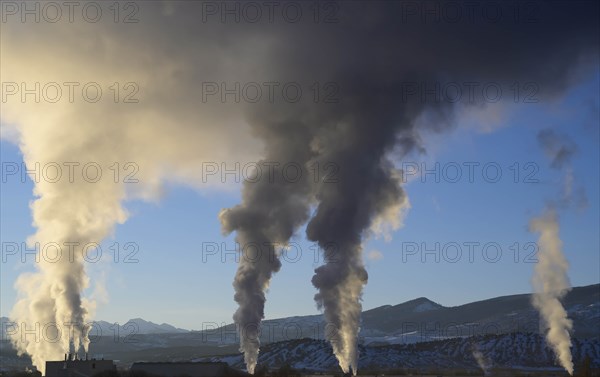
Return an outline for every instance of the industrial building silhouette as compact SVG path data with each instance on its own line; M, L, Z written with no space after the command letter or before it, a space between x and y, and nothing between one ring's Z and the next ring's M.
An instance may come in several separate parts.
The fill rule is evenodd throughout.
M197 377L243 377L250 376L249 374L240 370L230 367L226 362L138 362L131 365L130 372L143 372L148 375L166 377L178 377L182 376Z
M230 367L226 362L137 362L132 364L130 371L141 375L161 377L246 377L250 375L246 372ZM85 358L81 358L76 354L65 354L64 360L60 361L46 361L46 368L45 377L92 377L100 373L107 372L116 372L117 368L113 360L108 360L92 358L88 358L86 353Z
M84 358L80 358L77 354L69 354L65 354L64 361L47 361L46 364L45 377L90 377L101 372L112 371L116 371L116 366L112 360L97 359L95 358L88 359L87 353Z

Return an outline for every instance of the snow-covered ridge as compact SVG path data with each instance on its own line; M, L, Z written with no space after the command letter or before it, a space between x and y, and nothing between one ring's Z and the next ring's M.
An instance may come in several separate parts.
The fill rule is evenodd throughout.
M476 370L480 368L474 352L479 352L488 369L499 368L540 369L557 367L552 351L546 344L543 337L537 334L515 333L514 334L492 335L414 344L379 346L359 346L359 368L366 370L381 370L403 368L456 368ZM337 362L328 343L324 341L308 339L301 339L265 345L261 350L258 364L272 368L278 368L285 364L297 369L306 369L316 371L338 371ZM583 340L573 339L572 351L575 365L583 363L584 359L589 358L592 367L600 367L600 340ZM241 354L201 358L196 361L225 361L238 368L243 368L243 358Z

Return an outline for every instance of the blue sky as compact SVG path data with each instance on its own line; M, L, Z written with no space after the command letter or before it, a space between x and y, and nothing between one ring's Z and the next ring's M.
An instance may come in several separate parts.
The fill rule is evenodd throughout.
M546 127L573 138L579 149L573 161L574 177L587 193L588 207L584 210L571 209L560 212L561 233L570 267L570 278L573 286L600 283L599 186L598 88L600 83L597 75L572 90L560 102L549 104L524 104L514 107L501 126L488 133L459 125L455 130L425 138L426 156L411 156L412 160L426 163L430 170L437 161L441 167L468 162L495 163L502 168L502 178L496 183L486 182L479 168L475 169L474 182L469 183L465 175L458 183L438 182L428 175L423 183L417 178L406 185L412 208L406 217L404 227L395 232L391 241L372 239L365 246L365 255L377 250L383 257L379 259L365 258L370 281L364 291L363 308L399 303L423 295L443 305L452 306L490 297L531 291L530 279L534 264L526 262L526 243L535 242L536 236L527 231L528 219L541 213L547 200L555 198L560 191L563 180L562 173L551 169L536 139L537 133ZM217 215L222 208L230 207L240 202L239 188L199 190L169 184L162 199L158 203L130 202L124 204L131 214L127 223L117 226L113 238L106 240L103 251L106 261L86 264L92 283L86 294L105 298L99 302L95 318L121 323L138 316L158 323L167 322L180 327L198 329L206 322L230 322L235 309L232 282L236 267L232 254L222 263L220 255L203 255L203 246L216 243L223 252L234 247L233 236L222 236ZM266 318L317 313L313 298L315 290L310 281L319 260L315 247L305 240L303 228L294 239L301 247L303 255L284 258L282 269L272 281L266 309ZM4 253L7 242L23 242L33 231L29 203L32 199L33 184L10 176L2 185L0 225ZM2 257L1 315L7 316L16 298L13 283L19 274L33 269L32 257L24 264L15 256ZM440 258L439 264L430 253L423 263L421 253L426 249L434 249L437 241L453 257L456 253L448 246L454 243L461 245L462 256L455 264ZM1 162L22 162L18 147L4 139L1 143ZM533 171L524 164L531 163L540 168L533 176L538 183L525 183L522 175L514 182L514 170L509 170L517 162L521 175ZM123 245L132 241L140 247L134 263L125 263ZM495 256L492 248L486 260L481 246L493 243L501 247L501 257L494 263L488 260ZM118 261L114 261L109 247L117 242L122 249ZM478 242L471 262L464 242ZM416 244L419 249L416 254L407 255L406 250ZM514 243L519 245L518 262L514 260ZM99 289L94 293L96 282L105 287L106 295Z

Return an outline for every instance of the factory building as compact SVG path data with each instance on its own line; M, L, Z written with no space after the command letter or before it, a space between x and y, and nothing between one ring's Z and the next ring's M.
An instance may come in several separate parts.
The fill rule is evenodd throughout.
M180 377L184 376L191 377L245 377L250 376L248 373L232 368L225 362L139 362L133 364L129 370L133 371L143 372L148 375L166 377Z
M65 358L64 361L47 361L46 364L45 377L91 377L98 373L108 371L116 371L116 366L112 360L97 359L93 358L89 360L86 353L85 358L81 358L76 354L65 354Z

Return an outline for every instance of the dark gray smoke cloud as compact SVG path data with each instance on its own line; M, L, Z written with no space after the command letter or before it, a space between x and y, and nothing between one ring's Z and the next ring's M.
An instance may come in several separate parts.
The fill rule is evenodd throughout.
M553 200L549 205L553 207L567 208L571 206L581 210L587 208L588 204L587 195L582 185L578 185L572 167L571 162L578 149L576 144L568 135L554 131L553 129L547 128L540 131L537 136L538 142L547 158L550 160L550 167L564 173L564 181L561 194L558 199Z
M577 145L566 135L560 135L551 129L544 129L538 133L538 141L542 147L545 154L551 161L551 166L554 168L559 169L564 167L570 163L572 156L577 152Z
M234 317L242 332L241 343L250 372L254 370L259 347L256 337L264 313L265 295L272 276L280 269L276 245L283 246L307 220L307 237L334 254L316 271L313 282L318 291L315 298L331 325L327 334L343 370L357 372L356 346L362 289L368 278L363 265L362 244L376 225L394 220L407 201L391 159L422 151L419 126L442 132L457 123L456 106L483 106L492 97L499 102L513 102L517 86L519 104L532 96L545 104L555 100L573 83L598 64L598 2L588 1L469 2L421 1L372 2L349 1L322 9L316 23L313 4L299 2L303 15L297 23L282 18L283 1L276 9L274 22L269 22L267 7L258 23L218 15L204 18L207 2L139 2L139 24L115 24L109 15L101 23L21 23L19 19L2 29L3 69L9 80L70 81L139 82L141 99L139 105L115 108L113 103L95 106L66 106L27 107L15 102L3 107L3 124L19 124L20 144L28 161L138 161L145 184L136 197L152 197L162 181L173 180L198 186L202 162L240 160L259 151L264 163L277 163L271 177L265 168L259 180L244 184L242 203L220 214L224 232L235 232L244 253L234 283L239 308ZM42 214L51 226L59 208L69 226L67 240L84 226L72 222L72 212L106 220L101 229L83 238L97 241L108 235L117 222L126 221L120 202L129 197L122 186L108 182L91 190L85 185L70 189L49 185L36 187L43 203L52 202ZM203 82L228 83L295 82L303 88L301 101L282 101L279 93L275 102L237 103L201 102ZM17 316L29 324L48 320L27 312L29 305L50 290L30 283ZM65 302L65 317L72 317L83 308L79 303L83 285L79 284L49 307ZM64 351L51 344L37 345L30 341L21 351L36 355L36 366ZM303 175L295 181L281 174L287 162L303 167ZM63 239L40 221L40 234L51 240ZM449 85L463 90L459 100L444 91ZM245 137L247 124L263 150ZM47 127L39 127L41 119L31 114L47 114ZM55 283L54 271L44 272L44 281ZM321 90L315 99L314 84Z
M274 76L296 81L328 80L340 87L338 104L297 104L303 111L275 111L282 116L280 123L271 123L273 108L255 108L250 111L258 136L264 138L267 156L305 163L334 164L338 169L336 182L318 180L308 189L306 180L296 184L245 184L243 203L224 216L226 231L237 230L240 242L286 241L307 217L307 206L315 200L316 209L307 226L307 237L325 249L335 248L333 257L316 270L313 283L318 290L315 299L330 325L327 335L344 372L357 370L357 336L360 320L362 289L368 278L362 260L362 243L376 220L390 216L388 208L398 208L406 199L389 155L402 156L421 147L416 126L418 117L428 112L437 123L425 125L439 132L454 124L454 103L445 96L411 94L406 90L414 84L434 88L437 83L477 83L477 89L491 82L502 89L502 101L514 100L509 88L516 83L533 83L538 101L551 101L559 97L570 84L598 60L598 5L590 2L532 2L528 20L510 17L516 11L504 2L499 11L504 15L497 23L478 16L472 22L424 21L420 16L408 17L406 5L421 4L416 2L345 2L339 4L338 24L287 24L278 28L274 43L264 52L269 69ZM242 263L234 284L240 308L236 314L236 322L242 324L261 320L264 301L264 290L272 273L279 269L279 262L265 263L250 267ZM569 156L571 149L560 149L558 161ZM434 2L442 7L449 3ZM254 361L258 350L249 358Z
M281 247L285 246L296 230L309 218L310 184L305 174L296 180L296 172L284 173L285 164L296 164L302 167L311 157L306 145L310 142L305 124L262 118L259 122L253 123L268 146L265 157L259 164L260 177L254 182L245 182L243 190L243 204L222 211L219 216L225 233L237 232L236 241L243 251L233 285L235 289L235 301L240 305L234 316L234 320L240 332L241 350L244 354L248 372L253 373L258 359L260 323L264 317L265 292L274 273L278 272L281 266L279 255Z

